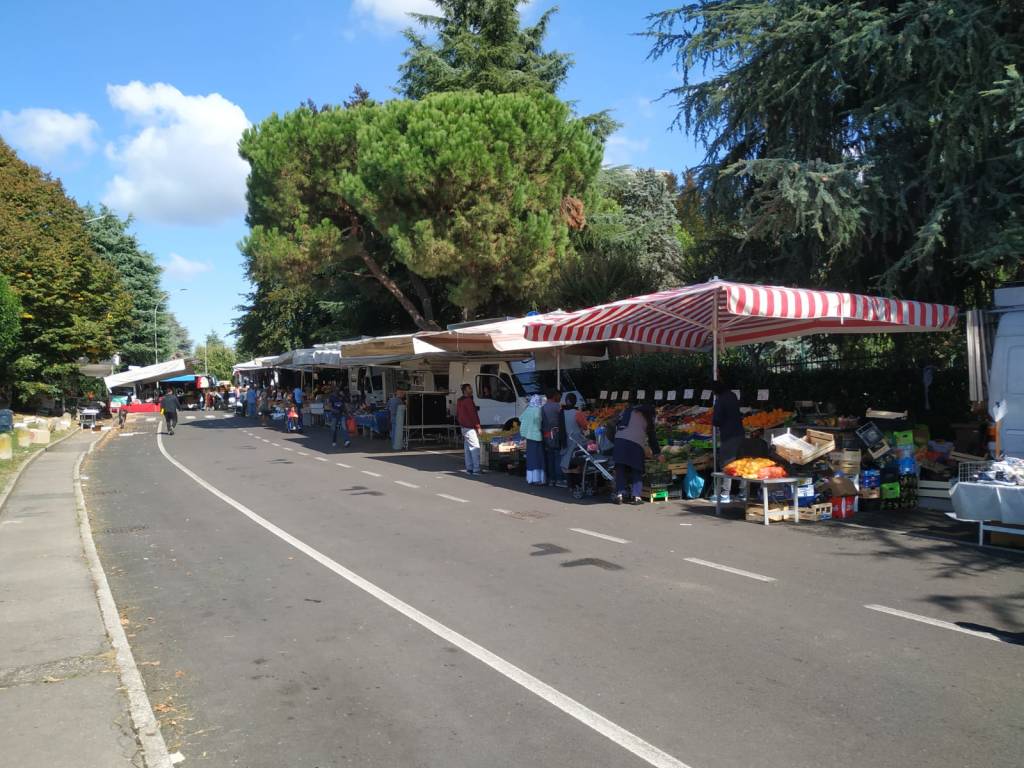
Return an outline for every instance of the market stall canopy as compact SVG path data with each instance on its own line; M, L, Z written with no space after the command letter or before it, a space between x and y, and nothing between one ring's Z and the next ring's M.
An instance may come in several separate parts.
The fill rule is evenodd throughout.
M266 356L256 358L233 366L233 372L245 371L260 370L272 367L269 362L277 356Z
M425 341L421 334L402 334L372 338L347 344L341 348L341 365L363 364L359 359L370 358L382 360L392 359L397 360L430 355L444 355L446 351Z
M531 340L525 338L524 331L527 323L540 321L545 322L559 320L567 314L559 311L545 314L473 324L450 326L448 330L439 332L426 331L415 335L420 339L439 348L455 352L492 354L502 352L526 353L559 346L566 346L566 342L555 342Z
M144 367L130 369L124 372L104 377L104 382L109 391L115 387L158 382L181 375L194 375L196 360L190 359L174 359L166 362Z
M823 333L883 333L941 331L956 326L958 310L951 306L830 291L754 285L714 279L706 283L636 297L573 312L554 318L529 320L524 330L527 340L565 342L623 341L676 350L704 351Z

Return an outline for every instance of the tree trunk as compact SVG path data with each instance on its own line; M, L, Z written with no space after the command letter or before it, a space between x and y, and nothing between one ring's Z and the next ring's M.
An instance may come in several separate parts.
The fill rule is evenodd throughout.
M382 270L380 266L362 246L359 250L359 255L373 276L391 293L410 316L419 330L442 330L432 319L426 319L395 282Z
M436 324L436 320L434 314L432 300L428 287L422 278L410 270L409 273L410 281L420 300L423 310L423 315L428 323Z

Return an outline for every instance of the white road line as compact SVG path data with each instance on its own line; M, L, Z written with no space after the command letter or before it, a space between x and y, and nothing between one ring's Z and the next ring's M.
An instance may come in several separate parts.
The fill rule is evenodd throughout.
M420 488L420 486L406 481L396 480L394 483L407 488L416 489Z
M193 415L186 415L185 419L188 420L195 420L197 417Z
M493 508L492 512L493 511L497 512L504 515L511 515L515 514L512 511L499 508Z
M205 418L208 419L213 419L217 418L216 416L212 415L206 415Z
M467 653L499 673L656 768L691 768L684 763L520 668L384 590L323 554L233 499L194 473L171 456L164 447L161 436L157 435L158 446L167 460L208 491L271 533L373 597L440 638Z
M683 558L688 562L701 565L753 579L765 582L775 582L775 578L743 570L720 564L696 558Z
M326 462L327 460L326 458L322 457L314 457L316 461Z
M468 503L468 500L461 498L445 494L438 493L437 496L444 499L460 503Z
M269 440L261 438L262 442L269 444L270 442Z
M275 447L281 447L279 443L276 442L272 442L271 445Z
M351 466L347 464L339 462L336 462L337 466L348 469L349 468L351 468Z
M293 452L295 450L289 447L285 447L282 449L289 452Z
M993 634L961 627L953 623L876 604L870 604L863 606L868 609L911 620L941 628L954 631L973 636L998 642L1002 642L1001 638Z
M308 457L309 455L307 452L299 451L298 450L298 455Z
M361 473L365 474L369 476L376 477L378 478L382 476L381 474L374 472L366 470L361 470Z
M679 523L680 526L689 526L687 527L694 525L691 523Z
M568 530L575 532L595 537L617 543L624 544L630 543L631 541L582 528L571 528Z
M155 417L149 417L145 419L147 423L148 422L153 422L157 421L157 418Z

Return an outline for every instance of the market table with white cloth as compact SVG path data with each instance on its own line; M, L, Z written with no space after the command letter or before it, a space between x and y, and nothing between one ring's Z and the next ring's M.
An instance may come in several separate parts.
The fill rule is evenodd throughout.
M792 515L795 523L800 523L797 488L801 483L806 482L809 478L790 477L757 479L737 477L728 475L723 472L712 472L714 482L715 508L716 515L721 515L721 504L720 500L722 480L726 478L751 484L757 483L761 485L761 495L764 513L764 526L769 525L769 491L772 486L790 486L793 506L788 510L782 510L782 516ZM749 497L749 484L748 486L748 499Z
M960 481L953 486L950 493L956 519L979 523L979 544L983 544L984 532L991 531L1024 535L1024 530L1017 528L1008 528L1007 525L1024 526L1024 487L1013 485L994 483L966 482ZM989 523L1000 523L1004 525L993 525Z

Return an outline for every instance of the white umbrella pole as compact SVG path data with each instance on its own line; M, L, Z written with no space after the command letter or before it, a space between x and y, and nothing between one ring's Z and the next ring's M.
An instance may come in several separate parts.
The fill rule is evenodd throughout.
M717 381L719 377L718 360L718 345L719 341L718 320L717 290L712 294L713 300L712 330L713 340L713 381ZM718 428L713 426L712 433L713 455L713 471L718 471Z
M560 367L560 348L556 348L556 389L561 393L562 388L561 384Z

